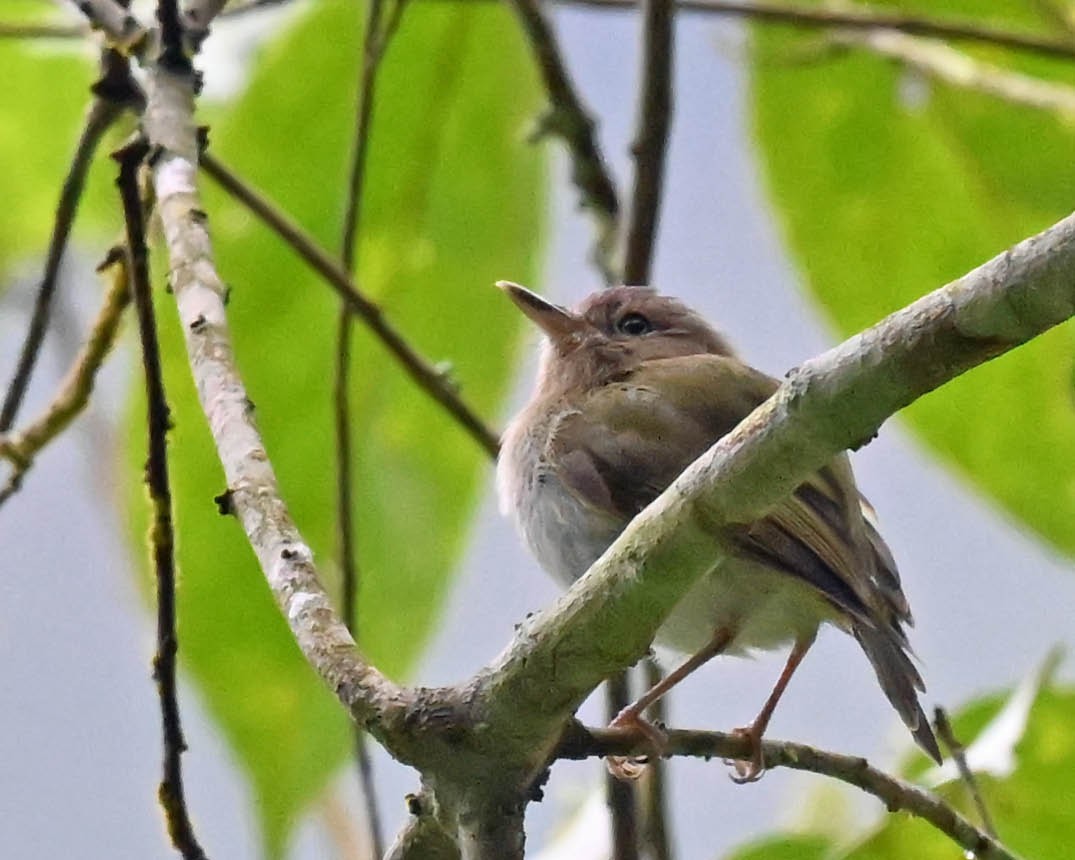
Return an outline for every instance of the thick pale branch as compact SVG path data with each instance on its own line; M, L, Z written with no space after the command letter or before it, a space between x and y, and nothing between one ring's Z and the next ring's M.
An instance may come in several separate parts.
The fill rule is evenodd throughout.
M198 149L193 118L193 95L191 78L159 67L152 70L144 128L156 152L152 175L170 263L170 276L198 393L228 482L225 502L241 522L271 588L304 655L359 722L383 725L403 716L409 696L363 660L350 635L333 609L316 573L310 549L295 526L278 491L275 475L253 418L253 407L236 368L224 304L225 287L214 267L209 236L196 185Z

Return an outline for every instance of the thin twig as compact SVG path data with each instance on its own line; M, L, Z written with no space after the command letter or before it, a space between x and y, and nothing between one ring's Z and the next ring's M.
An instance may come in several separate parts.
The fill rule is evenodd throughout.
M937 18L857 5L845 5L837 8L755 0L676 0L677 9L686 12L741 17L778 24L790 24L801 28L888 29L915 35L958 41L978 42L1041 55L1064 58L1075 57L1075 40L1008 30L968 20ZM634 9L638 6L636 0L558 0L560 4L609 9Z
M668 827L666 762L658 757L650 761L639 782L639 792L641 796L643 843L648 849L651 860L672 860L671 838ZM667 712L670 696L666 695L657 699L649 708L645 716L652 723L659 726L666 724ZM647 690L654 687L662 680L663 674L656 660L651 656L642 661Z
M351 437L350 374L353 315L346 301L341 301L337 330L333 401L336 450L338 543L342 583L342 618L358 644L362 641L358 627L359 570L354 535L353 492L353 457ZM396 0L387 24L382 24L383 0L371 0L367 10L363 48L360 64L350 171L341 236L340 258L342 268L353 276L357 267L357 243L362 214L363 192L378 72L385 49L401 18L405 0ZM354 743L360 793L363 799L373 853L378 859L384 855L384 839L372 770L372 764L363 727L354 725Z
M0 39L68 39L85 37L88 31L87 27L83 25L41 24L26 24L0 23Z
M150 536L157 591L157 651L153 661L153 676L157 684L162 716L163 748L163 772L158 794L173 845L186 860L207 860L195 836L185 800L182 776L181 755L186 748L181 725L177 693L176 662L178 647L176 624L176 581L172 508L167 459L167 433L170 428L170 416L163 383L161 359L152 301L139 181L139 170L149 146L140 140L113 155L121 166L118 183L124 211L131 296L135 307L141 340L147 402L148 448L145 476L153 515Z
M538 0L510 0L523 28L548 94L549 104L547 112L539 121L533 139L552 134L561 138L566 145L572 166L572 180L579 191L581 206L592 211L597 223L597 239L593 252L593 261L609 284L616 280L612 258L619 227L620 206L614 184L597 142L594 120L583 104L568 73L553 29Z
M419 354L402 335L386 320L380 307L363 295L349 276L330 255L283 213L210 153L205 153L199 164L209 175L275 232L345 300L352 312L362 319L402 366L415 383L448 411L471 437L491 456L495 457L499 447L499 438L462 398L448 376Z
M95 97L88 110L76 149L62 186L51 233L44 271L16 368L0 409L0 433L10 430L14 424L32 376L48 326L53 301L58 283L60 269L70 233L81 199L87 174L101 139L119 117L132 96L125 83L130 80L127 60L111 50L102 51L100 76L94 86Z
M124 4L115 0L71 0L72 4L83 14L93 29L99 30L104 33L111 46L121 53L127 55L138 52L145 43L147 31L127 9Z
M783 767L816 773L848 783L878 798L890 812L906 811L925 820L980 860L1018 860L1017 855L990 834L977 828L939 796L923 788L887 774L870 765L866 759L825 751L808 745L784 741L766 740L761 743L767 768ZM613 755L636 755L646 750L646 741L635 733L620 729L592 729L577 724L565 735L557 757L573 759ZM753 753L749 740L739 735L711 731L668 730L667 755L747 761Z
M610 773L606 773L606 802L609 808L611 823L612 860L639 860L638 837L637 803L635 782L616 778ZM630 669L618 673L607 681L605 686L606 702L606 717L611 723L632 700L630 692Z
M983 830L994 838L998 838L996 829L977 780L966 759L964 746L956 737L945 709L939 706L934 710L934 721L937 734L948 750L977 810Z
M85 343L79 351L54 398L38 418L20 430L0 435L0 457L11 462L12 471L0 493L0 506L17 491L38 453L69 426L87 405L99 370L115 341L121 317L129 299L126 263L122 256L111 254L102 265L101 272L107 270L109 281L104 300Z
M667 146L673 108L674 30L674 0L642 0L643 26L643 59L637 127L632 147L635 165L630 214L626 233L623 278L624 284L650 284L654 245L662 198Z
M893 31L876 30L872 31L837 31L831 38L838 44L864 48L897 61L935 80L966 89L979 91L1011 103L1060 113L1069 116L1075 115L1075 88L1057 82L1044 80L980 61L944 44Z

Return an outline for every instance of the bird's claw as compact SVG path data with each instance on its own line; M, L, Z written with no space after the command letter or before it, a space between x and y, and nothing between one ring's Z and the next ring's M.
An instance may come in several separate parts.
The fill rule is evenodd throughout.
M766 771L762 750L760 734L751 726L732 730L733 734L748 741L751 748L751 757L748 761L726 759L725 763L731 766L735 772L729 774L729 778L736 784L745 784L759 781Z
M628 707L623 711L609 724L609 728L624 729L640 734L651 748L652 753L639 756L609 756L605 759L608 770L615 778L624 781L634 781L641 777L652 757L662 757L667 746L667 735L658 727Z

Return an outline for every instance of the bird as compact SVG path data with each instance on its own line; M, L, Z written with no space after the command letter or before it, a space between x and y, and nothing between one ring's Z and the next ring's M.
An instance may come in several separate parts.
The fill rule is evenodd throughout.
M617 286L594 293L569 310L517 284L502 280L496 284L545 335L533 395L505 429L496 470L501 509L513 518L525 544L543 568L566 587L584 574L632 520L673 482L682 471L777 390L779 381L739 360L723 335L681 301L644 286ZM612 721L612 726L639 729L659 755L664 733L642 717L644 709L718 653L738 656L790 646L788 661L767 700L750 725L734 730L750 742L750 761L736 763L735 782L753 782L765 772L761 741L781 695L824 623L854 636L874 669L879 685L919 746L939 763L942 756L917 694L926 691L905 631L914 622L893 556L877 529L873 510L857 489L847 452L837 455L757 521L729 529L731 552L725 552L682 598L657 632L655 643L689 657ZM645 760L609 759L609 770L624 779L638 776Z

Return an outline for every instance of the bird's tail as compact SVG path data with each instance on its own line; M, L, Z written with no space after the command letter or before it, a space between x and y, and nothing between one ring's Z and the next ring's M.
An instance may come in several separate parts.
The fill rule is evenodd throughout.
M938 763L942 761L941 753L928 719L918 701L918 692L925 689L921 676L903 646L890 631L856 623L853 632L871 663L884 693L914 737L918 745Z

